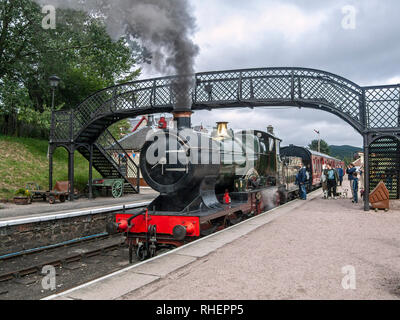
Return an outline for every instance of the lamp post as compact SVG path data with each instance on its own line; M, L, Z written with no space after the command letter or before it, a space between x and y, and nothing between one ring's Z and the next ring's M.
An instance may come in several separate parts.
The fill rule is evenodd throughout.
M61 79L58 76L54 75L50 77L49 76L49 80L50 86L52 90L52 103L51 116L50 143L48 149L49 169L49 190L52 190L53 184L53 151L51 146L52 142L52 136L53 132L52 131L54 127L54 114L55 94L55 90L58 86Z
M52 112L54 111L55 95L55 90L58 86L61 79L57 76L55 75L53 75L49 77L50 86L52 89Z

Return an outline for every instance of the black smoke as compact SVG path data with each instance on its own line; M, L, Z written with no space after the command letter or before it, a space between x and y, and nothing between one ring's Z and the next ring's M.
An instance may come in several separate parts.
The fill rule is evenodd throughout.
M156 71L166 75L176 75L180 76L173 86L173 90L176 94L176 107L180 109L190 108L190 101L188 93L192 85L192 74L194 74L194 65L195 59L199 52L198 46L194 44L191 38L196 28L195 18L191 14L192 10L187 0L34 0L40 5L53 5L58 8L66 8L84 11L90 14L103 18L106 24L108 32L112 39L116 40L123 36L127 37L128 41L133 44L137 41L151 54L151 64Z

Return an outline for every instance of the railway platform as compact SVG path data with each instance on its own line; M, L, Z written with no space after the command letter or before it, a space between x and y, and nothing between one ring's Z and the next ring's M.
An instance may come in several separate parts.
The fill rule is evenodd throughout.
M86 199L81 199L71 202L67 201L63 203L58 203L51 205L46 202L36 201L29 205L21 206L10 204L3 204L4 208L0 210L0 223L13 219L18 219L47 216L52 215L59 215L79 211L92 210L121 205L126 205L144 202L148 202L154 199L159 194L150 188L142 188L140 194L126 195L120 198L106 197L99 197L92 200Z
M307 201L296 200L273 210L190 244L67 291L45 298L60 300L88 299L157 300L220 299L225 300L246 299L400 299L400 257L398 252L400 245L400 235L398 231L400 220L400 211L398 207L386 213L364 212L362 204L353 204L350 199L324 200L320 190L310 194ZM349 269L354 277L354 286L347 287L345 280Z

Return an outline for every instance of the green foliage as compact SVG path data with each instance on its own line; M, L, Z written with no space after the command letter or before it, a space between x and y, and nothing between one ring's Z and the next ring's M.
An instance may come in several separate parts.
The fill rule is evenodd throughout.
M320 140L320 152L329 155L331 155L331 151L329 146L327 142L323 140ZM316 151L318 151L318 148L319 140L313 140L309 146L310 149Z
M364 151L363 150L362 148L346 145L342 145L344 146L330 146L331 151L333 156L343 159L347 158L349 162L349 163L354 161L354 157L355 153L360 152Z
M48 144L47 140L27 138L22 138L0 135L0 199L13 197L16 189L25 188L27 182L37 182L42 188L47 190L48 186L49 163L47 158ZM68 152L62 148L57 148L54 154L54 169L53 173L54 183L57 181L68 181ZM89 164L87 160L77 152L75 152L75 179L74 177L75 187L81 192L85 191L88 181ZM102 177L95 169L92 175L94 179Z
M354 161L352 159L348 157L344 157L343 160L344 161L346 166L347 166Z
M124 37L114 42L107 33L105 25L100 17L95 17L85 13L71 10L57 10L57 24L55 30L46 30L42 28L42 20L44 16L41 12L41 7L30 0L1 0L0 5L0 123L4 123L2 131L5 134L19 134L16 129L19 123L29 124L48 131L52 97L48 79L50 75L57 74L62 80L59 87L56 91L55 100L56 109L75 107L91 94L105 87L118 83L135 79L140 74L140 69L135 68L136 62L140 57L140 45L133 51Z
M31 195L29 191L23 188L18 189L15 193L15 196L28 197L32 196Z
M27 89L23 86L15 81L7 77L4 77L1 82L3 83L0 87L0 115L8 115L13 114L20 113L22 107L31 108L33 105L29 98L29 94Z
M110 126L108 129L115 139L119 140L125 136L126 135L130 133L131 126L128 120L124 119Z

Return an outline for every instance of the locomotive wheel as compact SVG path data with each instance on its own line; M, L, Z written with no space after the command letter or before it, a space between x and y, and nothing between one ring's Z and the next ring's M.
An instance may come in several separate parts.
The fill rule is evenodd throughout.
M150 258L151 258L155 256L156 254L156 247L154 246L150 246L150 252L149 250Z
M60 202L63 203L67 200L66 199L65 195L60 195L59 198Z
M146 259L147 255L146 249L144 245L139 245L137 249L136 254L137 256L140 261L144 261Z
M54 196L49 196L48 199L49 204L53 204L57 201L56 200Z
M274 196L274 200L273 201L275 206L279 206L281 202L281 197L279 192L276 192Z
M289 195L284 192L280 191L278 191L280 199L280 205L282 205L286 203L290 200L288 196Z
M121 181L115 181L112 186L112 196L115 198L120 198L122 196L123 190L123 182Z

